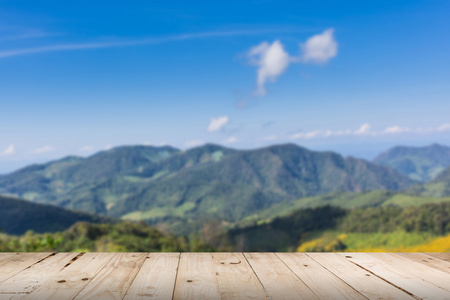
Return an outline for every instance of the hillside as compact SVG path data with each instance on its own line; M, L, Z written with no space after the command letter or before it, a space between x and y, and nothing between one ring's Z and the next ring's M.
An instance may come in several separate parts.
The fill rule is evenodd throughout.
M403 208L390 206L371 208L362 208L349 210L330 206L326 206L296 210L284 216L274 218L261 222L235 226L216 237L204 236L205 240L212 241L214 246L225 246L236 251L296 251L358 251L411 251L418 249L437 251L450 251L450 202L446 203L430 203L415 207L407 207ZM445 241L446 243L435 246L434 241Z
M37 204L27 201L9 197L0 196L0 227L5 233L12 234L22 234L29 230L39 233L48 232L54 232L64 230L76 223L82 221L94 223L103 222L108 222L106 218L83 212L68 210L50 205Z
M432 197L437 198L450 197L450 166L443 171L433 180L427 183L420 184L414 185L406 189L406 192L413 195L419 195L423 197Z
M425 182L432 180L441 172L446 168L450 166L450 147L437 144L424 147L412 147L400 146L392 148L376 157L373 162L386 166L392 167L401 173L416 181Z
M33 165L0 177L0 194L8 194L36 202L53 204L64 207L105 214L107 210L107 204L114 201L118 195L126 195L129 187L133 190L135 186L129 186L124 175L131 172L137 172L160 160L164 159L180 151L174 148L166 146L162 147L140 146L124 146L100 152L87 158L76 157L72 156L40 165ZM105 184L109 185L108 194L103 194L96 191Z
M404 192L397 192L381 190L376 190L357 193L341 192L334 192L329 194L318 196L302 198L287 202L280 203L273 206L268 209L263 210L254 215L249 216L240 221L240 224L247 224L256 221L266 220L278 216L283 216L287 215L293 211L299 209L314 208L328 205L347 209L351 209L377 207L388 207L393 206L402 208L411 207L415 207L430 203L439 203L450 202L450 197L430 197L409 194Z
M190 241L184 238L180 238L170 234L166 234L151 226L142 222L138 223L134 222L122 222L95 224L84 222L80 222L63 231L52 233L39 234L28 232L21 236L14 236L0 233L0 252L47 252L51 251L68 252L152 252L209 251L214 250L210 246L194 241Z
M285 203L301 198L322 195L338 191L349 192L360 192L372 190L401 190L411 185L412 181L391 169L351 157L345 158L336 153L311 151L293 144L286 144L251 150L235 150L215 145L206 145L181 152L171 147L121 147L99 153L87 158L70 157L43 165L31 166L0 178L0 193L8 193L37 202L49 203L68 208L87 211L134 220L145 220L156 223L179 219L182 228L187 220L197 221L201 218L216 218L230 222L234 222L280 203Z
M180 170L158 180L149 183L141 192L117 202L110 212L112 216L124 216L131 219L162 219L172 216L195 218L197 216L214 215L220 218L233 222L278 203L291 201L299 198L324 194L336 191L356 192L379 189L399 190L411 184L411 181L391 169L353 158L345 158L333 152L316 152L291 144L287 144L259 149L229 153L215 163L195 165ZM180 157L174 156L160 164L169 164ZM189 156L190 150L183 155Z

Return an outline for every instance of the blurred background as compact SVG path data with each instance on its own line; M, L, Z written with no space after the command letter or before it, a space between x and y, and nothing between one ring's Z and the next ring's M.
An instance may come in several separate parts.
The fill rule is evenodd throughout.
M232 1L222 2L186 1L79 2L8 0L0 2L0 251L426 251L431 252L450 251L450 85L450 38L450 2L444 1Z

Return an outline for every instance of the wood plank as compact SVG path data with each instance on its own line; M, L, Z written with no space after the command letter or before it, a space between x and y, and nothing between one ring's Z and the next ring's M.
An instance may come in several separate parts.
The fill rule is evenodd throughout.
M39 263L35 264L30 267L11 277L0 284L0 294L27 294L32 292L35 290L52 276L57 273L76 257L77 257L78 253L58 253L58 254L51 256ZM21 297L16 297L13 299L18 299Z
M450 262L450 253L448 252L446 253L425 253L427 254L440 259Z
M375 257L392 266L400 269L405 272L412 274L421 279L449 292L450 297L450 275L449 273L437 270L429 266L416 262L410 260L404 257L394 253L371 253L370 256Z
M416 262L421 263L426 265L444 272L450 273L450 262L445 261L443 260L424 253L396 253L399 255L412 260Z
M214 271L214 264L212 256L210 253L181 253L174 293L174 299L194 299L192 300L201 299L220 299L220 295L218 287L218 283Z
M1 252L0 255L0 263L4 261L8 260L14 256L19 255L19 253L7 252Z
M342 257L335 253L307 253L307 255L317 262L365 296L370 299L415 299L413 297L390 284L375 276L374 276L363 269L353 264Z
M274 253L245 253L244 255L264 287L266 292L271 299L318 299L318 298L305 283L296 276Z
M119 255L115 253L86 253L68 266L41 285L38 289L24 298L25 299L53 299L57 300L64 299L73 299L106 265L110 261L115 257Z
M109 262L105 266L74 299L123 299L127 291L134 279L145 260L147 256L147 253L119 253Z
M242 253L212 253L215 269L215 274L218 282L221 299L268 299L266 292Z
M48 257L54 253L21 253L17 255L12 256L7 260L0 262L0 285L4 281L25 269L26 268Z
M147 256L145 261L127 292L124 300L131 300L154 299L168 300L172 299L175 286L175 283L180 255L180 253L152 253Z
M388 262L392 262L392 258L388 256L379 256L375 257L373 253L343 253L339 255L342 255L348 260L373 273L394 285L407 291L422 299L446 299L450 298L450 293L447 291L419 277L417 272L426 271L427 266L419 267L416 271L412 273L405 270L406 269L410 271L412 269L406 264L393 264ZM445 273L436 270L434 271L446 275ZM409 264L415 264L411 260ZM416 263L415 265L421 265Z
M367 298L318 263L304 253L277 253L276 255L315 293L320 299L367 299Z

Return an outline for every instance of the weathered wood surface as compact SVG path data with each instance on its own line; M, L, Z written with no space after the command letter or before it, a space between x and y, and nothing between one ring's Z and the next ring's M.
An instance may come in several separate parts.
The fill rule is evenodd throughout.
M0 300L39 299L245 299L450 299L450 253L445 253L0 253Z

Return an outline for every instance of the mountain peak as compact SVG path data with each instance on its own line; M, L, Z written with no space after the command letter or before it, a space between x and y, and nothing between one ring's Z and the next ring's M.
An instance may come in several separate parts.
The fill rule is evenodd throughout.
M394 168L401 173L408 176L413 180L425 182L435 178L442 170L450 165L450 147L449 147L435 143L430 145L421 147L398 146L391 148L377 156L373 161L376 163Z

